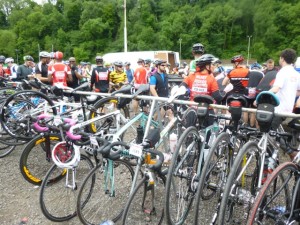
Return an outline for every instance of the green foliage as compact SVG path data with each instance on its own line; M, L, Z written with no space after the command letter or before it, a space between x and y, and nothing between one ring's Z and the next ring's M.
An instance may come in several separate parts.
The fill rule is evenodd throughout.
M185 59L192 59L191 46L198 42L204 44L206 51L222 58L230 58L236 54L242 54L247 57L249 36L251 36L250 43L250 52L251 58L255 58L259 61L264 61L269 58L278 58L278 53L285 48L293 48L300 51L300 2L296 0L280 1L276 0L140 0L126 0L128 51L157 50L171 50L179 52L181 47L181 56ZM15 56L15 49L19 50L19 55L30 54L37 58L38 50L54 51L58 50L63 51L66 58L74 56L80 61L93 61L96 54L104 54L109 52L124 51L124 0L50 0L43 5L38 5L32 0L0 0L0 54Z

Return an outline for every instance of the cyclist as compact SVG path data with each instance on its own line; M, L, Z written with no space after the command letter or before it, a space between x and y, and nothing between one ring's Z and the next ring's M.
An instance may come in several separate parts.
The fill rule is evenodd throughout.
M103 58L100 56L96 56L95 60L96 62L96 66L97 67L93 68L91 78L91 89L95 91L95 92L108 93L109 91L109 72L108 68L104 67L103 64Z
M43 51L39 53L40 61L40 62L36 64L35 70L36 76L40 81L44 83L49 84L48 77L48 64L50 61L50 53L46 52L47 51Z
M7 65L6 75L9 76L10 79L14 81L16 80L17 76L17 68L18 68L17 64L14 63L14 59L10 57L11 58L7 58L5 61L5 65L6 63Z
M33 70L32 65L34 61L34 59L29 55L23 56L24 64L20 65L17 70L17 76L16 80L19 81L24 80L22 79L28 80L28 78L33 77Z
M192 53L194 57L194 61L193 59L190 63L189 69L189 73L195 72L196 70L196 60L200 58L204 53L205 51L204 47L201 43L197 43L192 46Z
M113 91L116 89L118 89L124 84L128 83L126 74L123 70L123 63L121 61L117 61L114 63L115 69L115 70L111 72L109 76L110 86L110 90Z
M196 95L209 95L213 97L217 102L220 102L223 98L220 93L217 81L213 75L214 67L213 63L217 60L213 55L209 54L205 54L195 61L196 65L196 71L185 78L182 84L183 85L190 91L190 99L193 100Z
M130 62L125 62L124 64L125 66L125 70L129 84L133 79L134 73L134 71L131 67L130 69L131 64Z
M67 87L67 81L72 82L72 76L71 71L69 66L62 63L63 55L63 53L59 51L58 51L54 53L54 56L55 60L54 64L49 66L48 69L48 81L53 85L57 85Z

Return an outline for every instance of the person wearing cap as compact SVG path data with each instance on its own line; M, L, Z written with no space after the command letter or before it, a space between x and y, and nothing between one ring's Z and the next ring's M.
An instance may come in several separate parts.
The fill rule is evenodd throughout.
M33 77L33 70L32 65L34 61L34 59L29 55L23 56L24 64L20 65L17 70L17 76L16 81L22 81L23 79L27 80L32 77Z
M96 56L95 60L96 62L96 66L97 67L93 68L91 78L91 89L95 91L95 92L108 93L109 91L109 75L110 71L104 66L103 65L103 58L100 56Z
M131 67L130 69L131 64L130 62L126 62L124 63L125 67L125 72L127 76L128 82L131 83L133 79L134 73L134 71Z
M54 85L63 86L67 87L67 81L70 82L72 82L72 76L71 71L69 66L62 63L63 57L63 53L59 51L58 51L54 53L54 56L55 60L54 64L49 66L48 69L48 80L54 87Z
M47 51L43 51L39 53L40 60L38 64L37 62L35 69L36 77L37 78L42 82L46 84L49 84L48 79L48 64L50 61L50 53L46 52Z

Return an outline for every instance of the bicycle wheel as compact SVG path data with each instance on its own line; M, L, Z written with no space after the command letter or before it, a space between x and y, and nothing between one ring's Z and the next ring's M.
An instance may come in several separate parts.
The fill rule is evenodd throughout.
M192 204L199 178L196 173L198 168L199 155L201 147L201 140L198 132L195 127L190 127L184 131L179 140L174 153L173 152L172 161L168 173L166 183L165 202L166 218L167 224L182 224L185 220L188 215L190 209Z
M27 116L36 116L42 113L46 112L53 115L57 115L57 111L54 105L54 104L45 94L35 91L22 91L14 94L9 97L5 102L2 109L1 114L1 124L8 134L15 138L22 140L31 140L36 134L31 127L31 119Z
M164 196L165 176L156 176L155 184L149 184L149 178L146 174L141 181L137 185L127 201L122 218L122 223L120 224L126 225L137 225L141 224L154 225L158 225L162 224L164 217Z
M43 178L47 172L52 167L53 163L51 157L51 151L56 144L61 141L61 136L58 134L49 134L47 135L39 135L34 138L27 144L22 152L20 159L19 166L22 175L26 181L35 185L41 185ZM48 179L48 182L53 182L57 179ZM49 153L49 155L46 154Z
M220 201L221 194L224 188L225 183L230 170L231 165L233 160L233 153L232 149L230 145L230 135L227 133L221 133L215 140L206 158L206 161L201 174L195 198L194 219L194 224L202 224L204 225L211 224L212 221L216 219L218 208Z
M261 167L259 149L256 142L249 141L241 148L238 154L235 159L230 171L224 190L219 212L218 224L246 224L252 204L257 193L259 168Z
M80 189L79 189L77 201L77 210L78 216L80 220L83 224L94 225L98 225L102 221L106 219L110 219L115 222L119 219L122 214L124 207L129 195L132 183L134 172L131 166L126 162L122 160L110 161L113 163L113 185L109 180L109 176L112 176L112 174L107 174L108 167L105 166L101 163L99 164L86 176ZM114 191L112 191L112 185L114 186Z
M76 203L78 191L86 174L93 168L93 164L91 160L85 155L81 155L80 161L77 167L72 169L63 169L58 167L54 164L50 169L42 182L39 199L41 209L46 218L50 220L55 222L59 222L66 221L71 219L77 215L76 210ZM48 181L58 178L56 177L61 174L65 174L66 175L55 182L50 182ZM72 170L75 174L75 177L73 177Z
M266 225L281 224L290 224L296 218L292 217L289 219L291 214L291 210L293 194L297 180L295 176L299 171L297 167L294 163L287 162L278 166L268 178L256 199L249 217L247 224L262 224Z
M113 97L107 97L102 99L101 99L94 104L93 106L94 110L90 112L89 120L90 119L94 118L98 115L103 115L112 111L116 109L113 106L113 101L117 101L117 98ZM90 126L90 131L94 133L98 132L99 130L103 128L103 120L102 120L94 122ZM124 107L120 109L121 113L127 118L129 118L129 110L127 106L124 106Z

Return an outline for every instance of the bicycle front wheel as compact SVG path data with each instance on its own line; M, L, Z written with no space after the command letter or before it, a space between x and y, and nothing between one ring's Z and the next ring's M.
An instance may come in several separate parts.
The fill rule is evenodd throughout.
M184 131L179 140L177 144L175 152L173 153L171 165L170 165L167 177L166 186L165 198L166 220L168 224L183 224L187 217L192 204L199 178L196 173L197 173L199 157L201 146L201 140L198 132L195 127L190 127Z
M21 173L25 180L32 184L40 186L43 178L47 173L53 164L51 157L51 152L53 148L57 143L61 141L61 136L58 134L49 134L47 135L39 135L34 138L27 144L22 152L20 159L19 166ZM54 182L62 175L58 175L55 179L48 179L48 182Z
M296 165L290 162L286 162L278 166L268 178L262 189L257 197L247 223L248 225L255 224L267 225L280 224L290 224L295 218L289 216L293 213L291 211L293 192L293 188L295 187L297 180L295 176L299 171Z
M63 169L58 167L54 164L50 169L44 179L41 186L40 195L39 200L41 209L46 218L50 220L55 222L59 222L66 221L71 219L77 215L76 210L76 202L77 198L78 190L81 186L83 180L87 173L93 168L93 164L91 160L85 155L81 155L80 161L77 167L72 169ZM55 182L48 182L55 178L62 174L65 175Z
M109 219L115 222L121 217L125 204L129 196L134 172L131 166L126 162L122 160L111 161L113 168L110 168L106 165L99 163L85 178L78 194L77 207L78 217L83 224L90 225L99 225L104 219ZM109 181L109 176L113 176L113 180ZM109 169L113 170L113 173L109 174Z
M221 133L215 140L206 158L206 161L201 174L195 198L194 219L194 225L204 225L211 224L216 218L220 201L222 191L223 191L233 158L233 151L230 146L230 135L227 133Z
M158 225L162 224L164 215L164 196L165 176L156 176L155 184L149 184L149 178L146 174L138 184L130 196L126 205L124 211L121 224L126 225L137 225L141 224L154 225Z
M250 141L245 144L239 151L230 170L230 173L224 189L223 195L220 207L219 214L218 224L246 224L255 196L256 197L258 189L258 178L259 170L261 166L260 158L259 149L256 142Z

